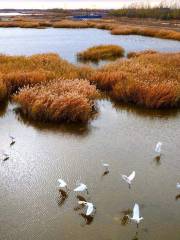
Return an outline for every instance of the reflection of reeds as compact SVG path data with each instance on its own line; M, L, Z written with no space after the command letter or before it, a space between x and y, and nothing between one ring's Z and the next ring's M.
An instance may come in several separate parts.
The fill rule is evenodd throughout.
M100 89L104 89L110 91L112 97L117 100L121 102L128 102L133 103L144 106L150 108L156 108L171 107L178 106L180 102L180 77L179 73L180 65L180 54L160 54L143 54L137 58L133 58L129 60L119 60L113 63L107 65L96 71L92 77L92 81L97 83L97 85Z
M122 47L114 45L98 45L100 46L96 46L89 48L86 50L77 54L78 59L82 61L96 61L96 62L100 60L109 60L118 58L123 56L124 54L124 49Z

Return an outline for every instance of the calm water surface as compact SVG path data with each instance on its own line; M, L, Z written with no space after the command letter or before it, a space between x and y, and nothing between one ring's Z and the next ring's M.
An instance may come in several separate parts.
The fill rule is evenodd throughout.
M88 126L66 125L54 126L39 124L35 124L24 119L14 111L17 106L10 104L0 110L0 154L7 153L11 156L7 162L0 161L0 240L30 240L34 239L43 240L77 240L131 240L135 239L144 240L180 240L180 201L177 197L180 193L176 189L176 182L180 181L180 143L179 139L180 133L180 112L175 110L168 112L143 111L134 107L118 106L108 100L99 100L97 103L99 112L95 119L89 122ZM60 41L58 36L51 36L48 32L64 33L64 38L68 39L68 31L52 29L42 30L28 30L14 29L10 31L3 29L10 38L5 38L5 34L1 34L0 49L7 53L16 54L42 52L51 50L56 51L73 62L73 53L78 49L87 47L97 40L100 44L100 33L110 39L128 39L123 41L124 45L131 50L135 50L132 41L137 42L136 51L142 47L147 48L145 42L147 38L136 37L132 38L108 35L106 31L96 30L89 30L81 31L81 37L72 30L77 42L71 38L64 48L64 41ZM78 179L89 186L89 196L84 195L88 201L92 201L98 208L94 218L88 224L80 214L83 210L77 211L77 199L75 194L71 191L66 201L61 203L56 185L59 177L67 181L70 189L74 188ZM132 224L122 225L123 212L131 209L136 201L140 204L140 210L144 220L137 231L136 226ZM128 174L136 170L136 177L131 190L121 179L120 174ZM154 147L158 141L163 141L163 152L161 160L157 162L154 158ZM171 48L169 44L165 47L166 40L150 39L154 41L159 41L159 47L168 51L178 49L178 42L166 41L172 43ZM110 164L110 173L104 177L101 160ZM9 147L10 140L9 135L15 136L16 142L13 146ZM92 36L88 39L85 33L89 31L98 35L97 39ZM32 40L23 45L29 38L27 34L22 36L23 31L30 34ZM42 46L42 42L48 44L49 47ZM101 43L106 40L103 36ZM10 44L11 40L15 44Z
M153 49L158 51L169 52L175 52L180 51L180 41L175 41L148 37L129 35L131 36L120 36L112 35L107 31L96 29L56 29L52 28L44 29L33 29L11 28L0 28L0 53L3 53L13 55L30 55L39 53L52 52L57 52L60 56L73 63L76 63L76 53L84 50L94 45L105 44L114 44L119 45L123 47L127 53L131 51L139 51L149 49Z

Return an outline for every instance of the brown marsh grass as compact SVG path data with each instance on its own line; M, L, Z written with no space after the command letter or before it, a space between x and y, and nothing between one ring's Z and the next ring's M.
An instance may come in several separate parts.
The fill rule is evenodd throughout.
M98 95L95 85L90 85L89 81L85 80L78 79L70 80L64 79L60 79L49 82L31 87L27 86L22 89L21 91L14 95L13 100L21 105L23 113L30 118L35 120L46 121L61 122L59 121L76 122L78 121L83 122L87 122L91 116L93 111L94 105L94 100Z
M150 50L146 50L138 52L129 52L127 55L128 58L139 57L139 56L149 54L147 55L159 53L157 51L149 49Z
M118 26L114 28L113 28L111 32L111 34L116 35L138 35L154 37L166 39L171 39L180 41L180 32L174 31L175 30L162 29L146 27L142 27L124 26Z
M91 80L97 84L98 88L109 91L110 95L116 100L120 102L127 102L132 103L149 108L159 108L174 107L179 106L180 102L180 53L172 54L167 54L157 53L155 54L142 54L138 57L133 58L126 60L118 60L115 62L107 65L97 70L92 77Z
M2 75L0 73L0 102L6 98L7 94L7 88L5 83L4 82Z
M96 46L89 48L86 50L77 54L77 58L81 61L94 61L96 62L100 60L109 60L118 58L123 56L124 54L124 50L122 47L114 45L98 45L100 46Z

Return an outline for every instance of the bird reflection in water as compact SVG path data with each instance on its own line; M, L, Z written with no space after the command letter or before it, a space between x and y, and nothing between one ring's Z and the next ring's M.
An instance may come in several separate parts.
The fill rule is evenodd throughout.
M157 156L154 158L154 162L157 164L155 165L161 165L161 156Z
M85 201L86 202L87 201L83 196L79 195L76 196L79 201ZM81 205L79 205L75 207L74 210L77 211L83 209L83 206Z
M136 233L134 237L133 236L132 240L139 240L138 235L138 231L136 231Z
M178 194L177 196L176 194L175 200L180 200L180 194Z
M59 193L58 200L57 199L58 206L62 206L65 202L68 197L68 193L65 191L61 189L59 189Z
M130 209L126 209L128 210L123 210L122 212L123 216L121 220L121 225L124 226L128 224L129 223L129 219L128 215L131 215L132 214L132 210Z
M82 226L89 225L93 222L94 218L95 217L91 215L87 216L86 214L82 213L78 214L83 217L81 218L84 218L85 222L86 223L82 224Z

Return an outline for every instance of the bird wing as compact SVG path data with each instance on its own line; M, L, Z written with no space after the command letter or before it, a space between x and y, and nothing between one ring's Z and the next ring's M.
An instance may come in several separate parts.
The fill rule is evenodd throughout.
M155 148L156 153L157 152L160 152L161 151L161 147L162 143L160 142L158 142Z
M88 203L87 201L87 209L86 214L87 216L91 215L92 211L93 213L94 207L92 203Z
M77 188L74 189L75 193L77 191L78 192L79 191L83 191L87 188L86 187L84 184L80 184Z
M84 201L78 201L78 204L83 205L81 204L86 204L86 202Z
M61 179L58 179L58 181L61 187L65 187L67 185L65 181Z
M129 180L127 176L126 175L122 175L122 179L126 181L128 181Z
M134 171L129 175L128 179L131 181L135 178L135 171Z
M140 216L139 210L139 206L136 202L133 209L133 218L135 219L139 219L139 214Z

